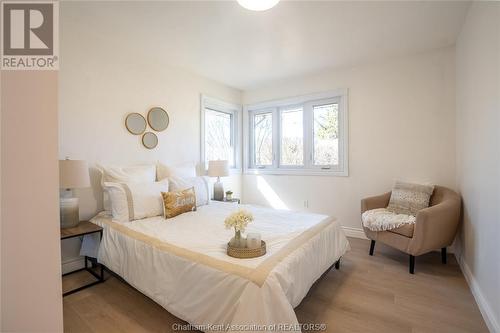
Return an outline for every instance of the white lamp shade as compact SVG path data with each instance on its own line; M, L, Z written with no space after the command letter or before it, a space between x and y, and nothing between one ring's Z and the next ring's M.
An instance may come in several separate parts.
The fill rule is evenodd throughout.
M267 10L275 6L280 0L237 0L240 5L245 8L254 11L262 11Z
M211 160L213 161L209 161L208 170L208 175L211 177L224 177L229 175L229 164L227 160Z
M69 189L90 187L90 181L88 165L86 161L82 160L59 160L59 187Z

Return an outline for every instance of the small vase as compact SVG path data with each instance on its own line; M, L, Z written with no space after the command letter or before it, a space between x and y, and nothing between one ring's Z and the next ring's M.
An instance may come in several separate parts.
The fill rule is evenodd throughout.
M247 246L247 241L246 237L241 237L239 245L240 248L246 248Z
M241 247L242 238L241 235L241 231L237 230L239 231L235 231L235 236L230 240L229 244L234 247Z

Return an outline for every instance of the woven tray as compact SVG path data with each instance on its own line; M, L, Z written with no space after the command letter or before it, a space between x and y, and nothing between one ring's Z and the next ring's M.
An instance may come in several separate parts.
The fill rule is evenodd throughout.
M261 241L261 246L262 247L254 249L233 247L228 242L227 249L227 254L232 257L243 259L253 258L262 256L266 254L266 243L263 241Z

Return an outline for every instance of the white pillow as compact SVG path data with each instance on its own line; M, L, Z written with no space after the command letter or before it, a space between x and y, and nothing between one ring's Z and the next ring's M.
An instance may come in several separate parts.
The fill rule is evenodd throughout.
M209 202L209 188L208 177L201 176L199 177L188 177L190 178L170 177L169 180L169 187L171 191L176 191L188 189L194 187L196 198L196 205L198 206L207 205Z
M105 182L103 187L105 196L104 200L105 208L106 210L106 203L109 207L109 211L111 212L114 219L120 222L124 222L129 221L129 213L127 200L125 192L121 183L117 183Z
M156 170L155 165L129 166L105 166L97 165L96 167L102 173L101 184L104 190L104 182L123 183L153 183L156 179ZM103 200L104 210L109 211L112 209L108 194L105 190Z
M112 203L112 207L111 211L114 219L120 222L126 222L149 217L158 216L163 214L163 202L161 192L168 192L169 185L167 180L151 183L120 183L106 182L104 186L110 197Z
M188 162L181 164L173 166L168 166L158 161L157 165L156 176L158 181L171 177L189 178L196 177L196 166L194 162Z

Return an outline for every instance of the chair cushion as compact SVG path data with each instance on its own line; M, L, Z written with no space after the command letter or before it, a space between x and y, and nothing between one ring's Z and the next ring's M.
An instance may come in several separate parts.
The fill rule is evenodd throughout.
M414 228L414 224L406 224L394 229L388 230L386 231L401 235L406 237L411 238L413 237Z
M363 226L373 231L392 231L399 234L403 235L407 237L412 237L413 233L413 225L415 224L416 218L415 216L403 214L397 214L388 210L387 208L378 208L371 210L365 211L362 215Z

